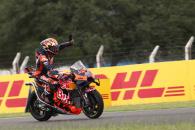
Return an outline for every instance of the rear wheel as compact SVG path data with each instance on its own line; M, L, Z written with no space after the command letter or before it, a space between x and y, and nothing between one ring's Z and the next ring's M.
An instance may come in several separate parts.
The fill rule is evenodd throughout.
M43 103L38 100L36 95L34 91L32 94L32 99L30 103L30 112L31 114L36 120L41 121L46 121L50 119L52 115L51 115L49 111L47 111L47 109Z
M88 93L87 94L88 99L89 101L89 105L87 107L83 107L83 113L88 117L92 119L95 119L101 116L103 112L104 108L104 103L102 97L98 91L97 90L93 90L95 91L92 91Z

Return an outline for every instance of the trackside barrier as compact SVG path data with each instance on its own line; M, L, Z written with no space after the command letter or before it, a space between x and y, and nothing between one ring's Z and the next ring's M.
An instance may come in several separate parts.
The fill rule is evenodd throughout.
M18 75L0 76L0 113L13 113L24 112L25 107L27 99L29 87L25 86L24 87L25 82L28 82L32 79L29 79L27 75L23 74L18 74Z
M33 80L34 79L29 79L27 74L18 74L18 75L0 76L0 114L3 113L17 113L24 112L27 100L29 90L29 86L25 86L25 82L29 82ZM111 106L110 86L109 80L107 79L102 79L100 80L101 84L100 86L96 87L97 89L101 94L104 100L105 106L106 107Z
M156 63L133 65L111 67L95 68L91 69L95 76L96 77L101 79L101 87L95 87L99 90L103 97L106 106L115 106L133 104L137 104L158 103L165 102L186 101L195 100L195 60L191 60L187 61L182 61L168 62ZM33 79L29 79L27 75L23 74L19 75L1 76L0 79L0 113L10 113L23 112L25 107L28 93L28 87L24 86L24 82L28 82Z
M195 60L190 60L188 61L180 61L170 62L154 63L146 64L132 65L112 67L97 68L91 69L97 78L105 79L109 79L111 84L110 83L111 92L112 106L135 104L158 103L164 102L185 101L195 100Z

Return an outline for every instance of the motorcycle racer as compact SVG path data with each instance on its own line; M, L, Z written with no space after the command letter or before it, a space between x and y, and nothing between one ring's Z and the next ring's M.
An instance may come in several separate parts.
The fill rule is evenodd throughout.
M58 54L58 52L64 49L65 48L73 45L74 41L72 38L72 36L70 36L68 42L63 42L65 43L58 44L57 40L53 38L48 38L40 42L41 47L35 51L36 65L36 69L34 73L33 72L33 76L41 80L46 83L48 83L42 85L45 89L45 96L46 96L44 100L49 103L51 103L53 95L53 93L56 89L59 84L57 78L58 80L59 73L58 71L53 69L54 60L54 56Z

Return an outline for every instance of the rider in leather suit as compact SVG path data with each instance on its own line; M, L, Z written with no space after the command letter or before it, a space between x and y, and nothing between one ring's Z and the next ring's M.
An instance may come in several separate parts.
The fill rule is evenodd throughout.
M53 93L56 89L56 88L59 84L57 79L59 75L58 71L54 70L53 69L53 64L54 56L60 51L69 46L73 45L74 41L72 38L69 38L69 40L70 41L59 44L58 43L54 38L47 38L40 43L41 47L42 48L37 49L35 53L36 59L36 70L33 74L34 77L36 77L41 80L49 84L44 86L46 91L49 96L48 95L48 100L52 100L51 98L53 94Z

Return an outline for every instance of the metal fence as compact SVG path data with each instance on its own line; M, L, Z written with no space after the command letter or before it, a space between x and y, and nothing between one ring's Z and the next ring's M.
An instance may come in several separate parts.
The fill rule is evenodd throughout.
M103 44L99 49L96 55L79 56L75 57L63 57L57 56L56 58L56 62L55 66L58 68L65 66L69 66L73 63L78 60L81 60L90 67L112 66L113 65L124 65L133 64L146 63L151 62L149 63L157 62L170 61L183 60L187 60L195 58L195 52L192 50L195 49L192 45L194 40L194 39L193 35L187 42L185 46L177 46L165 48L161 48L158 44L149 50L145 49L145 50L139 48L132 52L130 51L125 51L123 50L115 52L107 53L104 54L104 48ZM4 70L0 70L0 74L7 74L22 73L26 65L35 65L35 58L33 57L28 57L28 52L24 52L15 54L12 53L0 54L0 66L2 67L6 66L6 68L11 68ZM120 60L113 64L114 59L120 59ZM89 59L93 60L91 65L89 65Z

